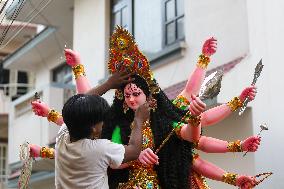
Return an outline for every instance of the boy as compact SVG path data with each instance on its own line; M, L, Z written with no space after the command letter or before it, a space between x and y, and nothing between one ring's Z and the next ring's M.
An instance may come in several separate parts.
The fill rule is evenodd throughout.
M107 170L108 166L114 168L118 168L122 163L137 159L141 150L141 143L142 139L141 128L143 124L149 117L148 105L143 105L135 112L134 127L131 134L129 144L125 146L113 143L111 141L104 139L95 139L95 131L103 125L103 121L107 118L107 111L109 110L109 106L105 99L99 96L87 95L80 94L72 97L65 103L62 111L63 119L66 125L63 125L60 130L57 137L55 151L55 184L57 189L67 189L72 188L77 189L81 188L88 189L108 189L108 183Z

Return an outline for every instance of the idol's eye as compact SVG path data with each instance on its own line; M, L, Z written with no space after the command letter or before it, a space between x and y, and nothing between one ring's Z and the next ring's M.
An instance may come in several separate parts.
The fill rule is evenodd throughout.
M133 96L137 97L142 93L140 92L135 92L134 91Z
M129 98L130 96L130 94L126 93L124 95L125 98Z

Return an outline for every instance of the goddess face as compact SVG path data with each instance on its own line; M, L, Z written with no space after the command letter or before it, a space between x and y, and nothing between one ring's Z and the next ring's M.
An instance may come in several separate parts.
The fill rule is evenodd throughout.
M133 83L130 83L126 85L124 89L124 95L125 101L129 108L130 108L135 111L138 107L146 102L146 96L142 89L140 89L137 85Z

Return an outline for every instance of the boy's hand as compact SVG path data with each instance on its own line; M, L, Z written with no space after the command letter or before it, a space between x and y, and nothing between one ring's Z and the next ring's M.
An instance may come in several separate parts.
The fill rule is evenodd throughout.
M138 107L138 108L135 112L135 118L142 122L144 122L148 120L149 120L150 116L150 110L149 105L150 104L146 103L142 105Z
M118 72L114 73L108 78L107 83L108 84L110 89L116 89L120 87L125 84L127 84L133 81L134 79L129 77L133 74L125 72L124 72Z

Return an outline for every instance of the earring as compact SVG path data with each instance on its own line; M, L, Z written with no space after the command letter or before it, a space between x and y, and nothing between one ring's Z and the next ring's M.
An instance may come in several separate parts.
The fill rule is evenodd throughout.
M115 93L116 98L120 99L118 100L123 100L123 94L121 90L117 89L116 88Z
M125 115L129 109L129 108L125 101L123 103L123 109Z
M148 101L150 109L152 109L155 113L155 111L157 107L157 100L151 96L150 96L147 101Z

